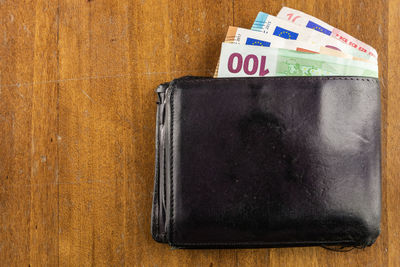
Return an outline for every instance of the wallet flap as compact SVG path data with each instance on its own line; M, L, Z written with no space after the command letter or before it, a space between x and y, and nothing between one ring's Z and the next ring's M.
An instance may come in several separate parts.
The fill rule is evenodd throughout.
M165 158L165 179L160 187L164 186L165 208L165 230L169 244L179 247L237 247L319 245L339 244L353 246L364 246L372 244L379 234L380 212L380 95L378 80L359 77L277 77L273 78L207 79L178 79L169 84L165 101L165 130L163 134Z

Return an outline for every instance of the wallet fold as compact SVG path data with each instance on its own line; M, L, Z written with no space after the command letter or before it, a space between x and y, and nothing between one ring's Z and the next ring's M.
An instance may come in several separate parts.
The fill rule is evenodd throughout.
M380 89L378 79L361 77L309 77L221 78L185 77L160 85L156 91L158 95L156 127L156 157L151 229L154 240L181 248L216 248L271 247L333 245L363 247L373 244L380 233L381 197Z

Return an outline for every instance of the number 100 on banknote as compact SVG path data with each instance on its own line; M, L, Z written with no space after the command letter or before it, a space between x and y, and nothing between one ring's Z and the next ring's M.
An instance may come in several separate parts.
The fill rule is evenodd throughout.
M266 56L262 56L261 55L260 60L258 56L254 54L250 54L246 55L244 59L243 58L242 54L238 53L233 53L229 56L227 66L229 72L235 74L233 73L238 73L242 71L246 74L249 75L253 75L257 73L257 71L259 76L264 76L268 74L269 72L268 68L266 66Z

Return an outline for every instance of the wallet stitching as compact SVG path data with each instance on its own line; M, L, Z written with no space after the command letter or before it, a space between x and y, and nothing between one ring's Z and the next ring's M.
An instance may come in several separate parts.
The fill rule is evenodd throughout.
M154 188L155 190L153 198L153 202L154 208L152 211L153 219L154 217L155 221L153 225L152 232L158 240L159 232L158 234L159 225L158 218L156 218L159 210L158 208L156 196L158 192L157 186L158 188L159 184L159 172L158 174L159 168L159 161L158 152L157 150L156 152L156 156L155 160L156 162L155 175L155 179L156 179ZM159 106L157 106L157 119L156 124L157 122L157 127L156 132L157 130L156 148L159 149L159 137L158 128L159 110Z
M261 79L265 78L273 80L302 80L306 81L313 80L350 80L365 81L378 83L380 79L376 78L370 78L342 77L330 77L326 76L322 77L311 77L307 76L309 77L253 77L251 78ZM201 79L201 78L193 80L181 80L189 83L193 83L201 81L205 82L209 82L217 80L245 80L250 77L239 77L237 78L207 78Z
M170 183L171 183L170 187L171 197L171 201L170 199L171 205L171 212L170 219L171 235L170 242L172 243L174 239L175 230L174 225L174 192L173 173L174 159L173 154L174 146L173 142L174 122L174 93L175 83L171 88L171 97L170 101L171 105L171 134L170 138L171 148L170 154L171 162L170 173L171 179Z
M156 154L157 158L157 163L158 186L157 190L158 198L157 208L158 214L157 213L158 217L156 222L157 230L157 236L160 236L159 226L160 208L161 210L160 203L159 195L160 189L160 170L159 166L160 162L159 163L160 158L159 157L159 153ZM158 150L160 150L160 134L159 129L160 131L160 125L158 125L158 135L157 142ZM159 115L159 112L156 114ZM160 107L159 105L158 108ZM159 121L159 116L158 119Z
M210 246L213 245L227 246L244 245L278 245L283 244L281 245L300 244L337 244L348 243L353 244L357 241L353 240L349 240L327 241L323 241L319 240L321 241L303 241L273 242L221 242L201 242L197 243L193 242L183 243L178 243L174 245L178 246L181 245L185 246L206 245Z

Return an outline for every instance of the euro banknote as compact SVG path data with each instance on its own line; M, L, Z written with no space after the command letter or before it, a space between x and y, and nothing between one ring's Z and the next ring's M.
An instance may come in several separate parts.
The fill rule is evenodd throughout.
M287 7L283 7L276 17L287 20L297 25L315 30L332 37L337 39L350 46L360 51L377 58L378 55L375 49L367 44L340 30L312 16L300 11Z
M219 65L216 77L257 77L280 76L351 76L378 77L378 69L377 65L358 61L318 54L305 53L284 49L227 43L222 43Z
M276 36L284 39L291 40L296 40L308 43L316 44L341 51L342 52L353 56L357 58L363 59L377 63L377 59L372 56L366 54L351 47L336 39L326 35L318 31L303 27L297 25L286 20L283 20L271 15L267 14L263 12L259 12L251 30L263 32L269 36Z
M361 59L344 53L335 49L330 48L326 47L316 44L308 43L297 40L290 40L286 39L273 35L268 35L264 33L242 28L230 26L226 35L225 42L246 45L252 45L268 47L276 48L280 48L302 52L316 53L339 57L357 60L360 60L368 62L367 60Z

